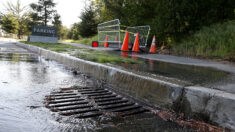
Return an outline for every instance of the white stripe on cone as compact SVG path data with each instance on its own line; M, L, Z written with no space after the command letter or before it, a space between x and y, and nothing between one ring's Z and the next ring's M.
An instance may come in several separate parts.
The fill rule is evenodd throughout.
M155 46L156 43L155 38L155 34L152 41L152 45Z

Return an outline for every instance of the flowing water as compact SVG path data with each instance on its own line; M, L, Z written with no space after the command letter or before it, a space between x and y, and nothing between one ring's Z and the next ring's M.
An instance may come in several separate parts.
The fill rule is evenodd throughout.
M17 47L12 44L0 44L0 111L0 132L9 132L54 131L104 131L108 132L113 131L156 131L196 131L190 128L180 126L175 123L162 120L159 116L148 113L144 114L141 114L124 118L118 117L110 113L99 117L83 119L78 119L71 116L63 116L51 111L45 107L44 100L46 95L49 95L53 90L57 90L60 88L70 87L75 85L82 86L96 86L99 84L96 80L89 78L81 73L75 75L71 69L67 68L62 65L52 61L48 61L34 54L30 53L24 49Z

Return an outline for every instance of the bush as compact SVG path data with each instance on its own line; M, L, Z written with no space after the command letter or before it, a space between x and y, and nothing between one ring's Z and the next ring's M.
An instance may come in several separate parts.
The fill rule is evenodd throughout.
M205 57L205 56L222 58L229 59L235 59L235 20L231 20L233 21L229 21L222 23L215 24L208 27L204 27L186 39L179 42L175 42L174 46L172 48L172 52L176 54L182 55L193 56L200 56Z

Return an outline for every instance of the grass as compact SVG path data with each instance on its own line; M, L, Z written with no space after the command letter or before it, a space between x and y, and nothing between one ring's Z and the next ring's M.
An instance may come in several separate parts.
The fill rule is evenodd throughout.
M92 41L98 41L98 35L93 36L88 38L82 38L79 40L64 40L64 42L77 43L87 45L91 45L92 43ZM103 43L98 44L101 46L103 46Z
M134 60L130 58L125 58L118 55L107 53L106 53L103 51L99 51L88 49L81 49L79 53L78 51L76 54L73 55L75 56L79 58L80 58L91 61L102 63L120 64L122 63L135 64L139 64L143 62L135 60Z
M102 63L121 64L119 63L137 64L143 63L140 61L134 60L130 58L124 58L118 55L113 54L109 53L105 53L104 51L98 51L86 48L81 48L74 46L64 44L56 43L41 43L37 42L21 41L23 43L31 45L36 46L53 51L63 53L63 52L67 52L71 53L72 56L90 61L92 61ZM76 49L76 52L72 52L70 51L75 51Z
M180 55L191 56L207 57L214 58L220 58L228 60L235 60L235 20L233 20L222 23L215 24L208 27L204 27L200 30L193 34L187 38L180 42L175 42L171 50L172 53Z
M20 42L31 45L40 47L46 49L53 51L63 53L61 52L66 52L73 51L77 49L79 49L79 47L69 45L58 43L48 43L34 42L24 41L20 41Z

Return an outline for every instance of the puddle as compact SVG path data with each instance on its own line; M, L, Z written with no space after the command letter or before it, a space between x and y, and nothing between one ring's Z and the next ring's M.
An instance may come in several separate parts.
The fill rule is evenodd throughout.
M210 68L193 66L187 65L170 63L147 59L140 58L136 56L129 56L127 55L131 53L116 51L109 51L110 53L117 54L123 57L128 57L136 60L144 62L141 64L117 64L120 66L126 68L130 70L144 72L154 76L155 75L162 76L174 79L180 80L192 85L199 85L201 86L219 81L220 80L221 80L229 75L229 73L214 69Z

